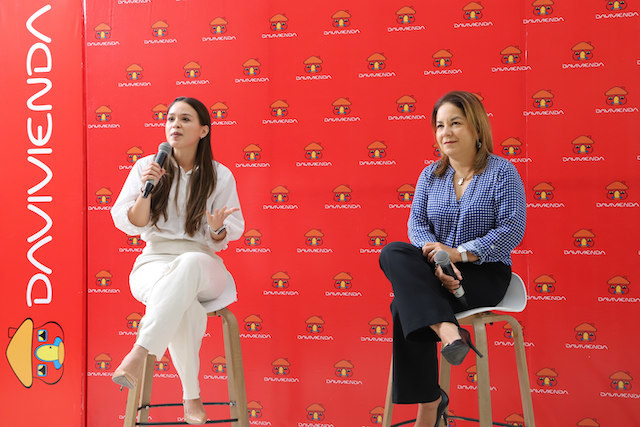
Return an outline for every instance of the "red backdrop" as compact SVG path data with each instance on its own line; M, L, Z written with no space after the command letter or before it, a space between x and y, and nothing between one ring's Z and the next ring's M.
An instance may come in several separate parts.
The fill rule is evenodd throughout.
M288 1L246 3L218 1L89 0L85 12L85 85L87 173L87 425L116 426L123 419L125 397L108 378L133 342L137 322L145 309L129 295L127 273L144 243L113 228L109 211L133 162L140 156L152 154L164 139L163 120L167 105L178 95L199 97L212 111L214 156L234 171L247 224L246 240L233 243L222 255L238 284L239 302L231 307L243 326L243 356L253 425L374 426L384 398L390 355L390 287L377 267L378 252L387 241L406 240L406 222L414 185L421 168L438 159L429 124L430 107L446 90L471 90L483 99L493 125L495 151L513 161L523 178L528 198L528 226L524 242L513 252L514 270L524 278L531 296L526 311L516 316L524 327L536 419L541 426L633 425L638 422L637 347L631 332L638 319L638 199L640 150L637 145L640 53L639 1L448 1L424 3L347 1L313 5ZM521 414L511 339L500 324L490 328L494 420L517 424ZM219 324L212 319L201 355L204 400L219 400L226 395ZM451 411L471 417L477 412L471 356L453 374ZM158 365L153 395L155 401L180 401L180 385L169 358ZM153 420L179 418L180 410L157 410ZM394 420L415 414L415 408L397 408Z

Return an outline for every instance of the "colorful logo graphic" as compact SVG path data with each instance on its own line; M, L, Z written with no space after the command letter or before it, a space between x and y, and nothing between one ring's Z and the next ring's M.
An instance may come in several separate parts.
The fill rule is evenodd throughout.
M348 273L344 272L340 272L333 277L333 284L336 289L342 290L346 290L350 289L352 285L351 282L354 278Z
M341 360L334 364L334 373L336 377L343 378L347 378L353 376L353 371L354 365L350 361L346 360Z
M592 342L596 340L596 334L597 330L592 324L586 323L582 323L574 328L576 334L575 335L576 340L580 342Z
M516 64L521 62L521 58L522 52L517 46L509 46L505 48L500 52L501 58L501 62L504 64Z
M522 415L514 413L506 417L505 417L504 421L510 426L519 427L524 427L524 421L525 421Z
M533 7L533 14L536 16L546 16L552 14L553 10L553 6L554 2L551 0L536 0L532 3Z
M305 242L306 246L322 246L324 234L319 230L317 229L312 229L305 233Z
M218 356L211 360L212 367L212 371L218 373L226 373L227 368L226 359L226 358L222 356Z
M169 26L165 21L159 20L152 25L152 35L155 37L166 37L168 33L168 30Z
M626 8L628 4L627 5L628 2L624 0L618 0L620 1L615 0L617 1L606 1L606 9L611 11L616 10L622 10Z
M448 67L452 65L452 60L453 54L449 50L441 49L436 52L432 55L433 59L433 66L440 68L444 68Z
M127 236L127 245L130 246L142 246L144 242L141 238L140 235L137 235L133 236Z
M477 365L473 365L466 369L466 380L470 383L477 383L478 376L477 373Z
M228 21L225 18L221 17L216 17L209 23L210 27L210 32L217 35L218 34L222 34L226 32L227 30Z
M49 385L55 384L62 378L65 355L64 336L63 330L57 322L47 322L35 329L32 318L26 318L18 328L9 327L8 334L10 341L6 350L6 356L10 366L17 378L24 387L29 388L33 385L33 379L36 378Z
M139 326L142 317L141 313L133 312L126 317L127 324L127 328L129 329L133 329L137 330Z
M629 390L633 387L631 382L633 379L628 372L618 371L609 376L610 381L611 379L610 387L615 390Z
M271 281L271 283L274 288L279 289L285 289L289 287L289 284L290 276L285 272L280 271L271 276L272 283Z
M254 229L251 229L244 233L244 241L245 245L250 246L257 246L261 245L262 241L262 239L261 241L262 235L258 230Z
M94 359L95 364L94 367L100 371L106 371L111 369L111 363L112 359L109 354L103 353L98 354Z
M320 404L315 403L310 405L306 408L307 415L307 419L314 421L323 421L325 418L325 408Z
M416 99L409 95L405 95L401 97L396 101L397 107L396 105L396 110L401 113L411 113L415 111L415 107Z
M534 107L542 109L545 108L549 108L553 105L553 101L554 95L550 92L546 90L540 90L532 95Z
M313 73L318 73L322 71L322 65L323 61L319 57L315 56L311 56L303 61L303 63L305 67L305 72L308 73L315 74Z
M126 68L127 77L127 80L138 80L142 79L143 75L142 73L143 69L140 65L136 64L132 64Z
M250 419L254 419L259 418L262 416L262 412L263 406L257 401L250 401L247 405L248 411L248 415Z
M369 330L370 334L377 336L381 336L386 334L389 323L384 318L380 317L376 317L369 322Z
M170 360L166 354L164 354L160 361L156 360L154 366L154 371L163 372L170 370Z
M351 26L351 15L348 11L340 10L332 15L332 25L337 28L342 28Z
M111 36L111 29L112 29L108 24L104 23L100 23L94 28L95 34L95 38L99 40L105 40L110 38Z
M545 387L555 387L557 384L557 380L558 374L553 369L549 368L544 368L536 373L537 380L536 381L538 385Z
M101 205L106 205L111 203L111 197L113 194L108 188L104 187L101 188L95 192L96 198L97 203Z
M582 248L590 248L594 246L594 242L595 234L590 230L585 229L581 229L574 233L572 237L574 238L574 246Z
M141 147L137 146L132 146L134 147L129 148L126 153L127 157L127 161L130 163L135 163L139 158L143 157L144 153Z
M224 103L219 101L214 104L210 107L211 113L211 118L215 120L217 120L226 119L228 114L228 106Z
M244 326L245 330L252 332L256 332L262 330L262 320L260 316L256 315L250 315L244 319Z
M396 11L396 22L399 24L412 24L415 20L415 16L416 12L413 8L408 6L405 6Z
M571 143L573 147L572 151L577 154L588 154L593 152L593 147L594 141L589 137L582 135L574 139Z
M484 9L482 5L476 2L470 2L463 7L463 18L466 20L476 20L482 18L482 10Z
M276 100L275 102L270 105L271 113L272 116L277 117L284 117L288 115L288 112L289 104L282 100Z
M352 189L349 187L345 185L340 185L338 186L332 190L333 192L333 199L335 202L344 203L349 202L351 199L351 195Z
M534 279L535 287L536 292L546 294L555 292L556 288L555 284L556 280L551 276L544 274Z
M102 105L95 110L96 118L97 122L107 122L111 120L111 115L112 111L109 106Z
M288 27L288 19L285 15L281 14L277 14L270 18L270 25L271 31L282 31L287 29Z
M592 59L593 55L593 51L594 47L589 43L584 41L578 43L571 48L573 52L572 57L575 61L581 61L588 60Z
M553 199L553 195L554 187L550 183L546 182L541 182L534 186L533 189L534 195L534 199L540 201L548 201Z
M278 358L272 362L272 372L276 375L283 375L281 376L288 375L290 372L290 363L287 359L283 358Z
M242 64L243 68L243 74L249 76L255 76L260 74L260 70L261 64L258 60L251 58L250 58Z
M374 408L369 412L370 414L370 421L374 424L382 424L383 420L384 412L384 408L379 406Z
M346 98L338 98L332 103L333 109L333 114L336 115L348 115L351 111L351 102Z
M368 69L374 71L378 71L382 70L386 68L386 62L387 58L383 54L379 53L375 53L367 57Z
M628 279L625 277L617 275L613 277L607 281L608 289L608 293L615 295L624 295L628 294L630 290L629 287L630 283Z
M607 194L607 198L613 200L624 200L629 196L627 191L629 187L623 182L619 181L615 181L606 186Z
M96 285L98 286L105 287L110 285L111 283L112 275L109 271L105 270L102 270L95 274L96 281Z
M369 242L369 246L380 247L386 245L388 235L384 230L380 229L374 229L368 234Z
M434 147L434 151L433 152L434 156L439 157L441 157L441 153L440 148L437 142L436 142L431 146Z
M387 146L381 141L375 141L367 146L368 151L368 155L370 158L377 159L386 157L387 153L386 152Z
M279 185L271 190L271 198L274 203L284 203L289 201L289 191L286 187Z
M306 325L306 331L310 333L320 333L324 332L324 327L325 321L319 316L314 315L310 317L305 321Z
M244 155L244 159L248 161L256 161L260 160L261 156L261 152L262 150L258 145L254 144L250 144L243 149Z
M305 153L305 158L312 160L318 160L322 158L324 149L319 143L313 142L304 147Z
M627 103L627 98L628 92L622 87L615 86L605 92L606 100L606 105L623 105Z
M185 64L183 68L184 70L184 77L189 78L197 78L200 76L201 72L201 67L198 62L193 61L191 61L186 64Z
M415 190L414 186L410 184L404 184L398 188L397 191L398 195L397 196L398 200L402 202L412 202Z
M168 107L164 104L158 104L152 108L152 111L153 119L157 121L163 121L165 120L168 113Z
M516 138L510 137L501 142L502 154L506 156L518 156L521 152L521 148L522 144L520 140Z

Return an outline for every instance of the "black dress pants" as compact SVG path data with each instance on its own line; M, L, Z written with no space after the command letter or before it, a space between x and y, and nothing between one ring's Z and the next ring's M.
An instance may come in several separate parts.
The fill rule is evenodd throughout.
M501 262L476 264L470 263L460 263L456 264L463 277L461 284L464 288L468 306L464 307L441 283L435 275L435 266L428 262L421 249L404 242L392 242L384 247L380 256L380 266L392 285L394 296L391 306L393 321L393 354L394 358L392 399L394 403L406 404L432 402L439 398L437 346L440 337L429 327L437 323L448 322L458 324L454 313L477 307L496 305L505 295L511 276L511 267Z

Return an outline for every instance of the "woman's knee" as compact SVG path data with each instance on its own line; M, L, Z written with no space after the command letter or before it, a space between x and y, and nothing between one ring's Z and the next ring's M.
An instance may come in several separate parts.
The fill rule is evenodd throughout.
M411 244L404 242L396 241L388 244L383 247L380 256L380 264L383 265L398 256L408 255L412 254L415 255L418 248L417 248Z

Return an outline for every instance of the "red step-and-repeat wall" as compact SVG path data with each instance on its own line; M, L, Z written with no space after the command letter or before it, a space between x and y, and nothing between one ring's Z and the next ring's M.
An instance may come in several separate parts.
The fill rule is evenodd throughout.
M154 153L163 139L167 105L178 95L194 96L211 109L214 156L234 172L247 225L245 235L221 254L238 285L239 301L230 307L240 321L251 425L261 426L374 426L380 423L391 353L390 287L378 267L378 253L389 241L406 240L406 222L417 177L424 166L439 160L429 123L432 104L445 92L456 89L471 91L483 100L493 127L495 152L511 160L522 176L527 194L528 222L524 242L513 251L514 270L524 279L530 295L527 310L515 316L523 323L535 413L539 426L609 426L638 424L638 345L633 338L640 299L638 294L640 149L637 143L640 99L640 1L499 1L377 2L349 0L316 4L288 1L241 2L221 1L88 0L84 7L87 236L87 350L86 410L88 426L113 426L123 422L125 398L109 377L132 344L144 307L129 294L127 274L145 242L114 229L109 212L132 165L140 157ZM489 328L494 421L523 426L511 337L500 323ZM204 400L223 400L226 395L226 378L219 320L212 319L201 351L201 382ZM474 358L468 357L453 374L450 412L467 417L477 414ZM169 355L156 365L153 401L181 401L180 383ZM153 421L181 419L180 409L152 410ZM394 421L415 415L415 407L396 407ZM208 409L211 417L224 417L223 409ZM70 238L64 242L71 250L81 243ZM457 419L455 426L474 425Z

